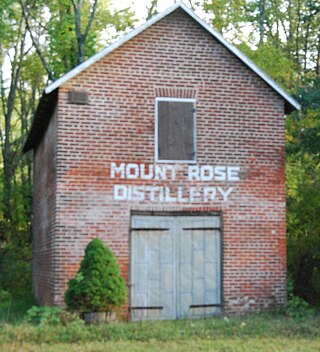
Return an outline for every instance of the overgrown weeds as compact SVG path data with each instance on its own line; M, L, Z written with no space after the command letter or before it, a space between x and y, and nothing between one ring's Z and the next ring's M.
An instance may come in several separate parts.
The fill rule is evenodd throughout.
M70 346L74 344L80 345L111 342L123 344L137 343L148 344L153 341L157 344L162 343L177 344L188 341L231 340L278 340L287 339L318 341L320 346L320 314L303 314L304 310L299 309L299 314L292 314L294 307L290 307L286 310L268 314L264 313L238 317L224 317L201 320L189 320L154 322L121 323L104 325L87 326L76 316L57 308L39 307L32 307L33 302L29 299L22 302L12 301L5 295L6 299L0 305L0 351L9 346L15 346L28 344L35 346L41 344L53 345L65 344Z
M61 323L32 325L26 321L15 325L3 324L0 329L0 344L14 342L19 343L45 343L49 344L62 343L82 343L98 341L159 341L163 342L196 339L243 338L306 338L311 339L320 337L320 316L301 318L297 319L279 314L259 314L244 317L222 318L217 318L202 320L191 320L156 322L123 323L95 326L85 326L81 320L75 320L65 325Z
M30 294L23 299L19 300L13 299L10 294L6 291L0 290L0 324L8 323L13 324L19 323L25 319L26 313L31 306L35 304L35 301L32 295Z

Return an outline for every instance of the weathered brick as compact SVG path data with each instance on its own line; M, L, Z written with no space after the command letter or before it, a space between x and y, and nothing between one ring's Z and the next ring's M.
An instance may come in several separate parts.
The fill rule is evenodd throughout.
M67 281L75 275L87 244L94 237L99 236L115 253L123 275L127 280L130 255L130 216L132 211L177 212L221 212L223 223L223 300L225 313L239 313L286 304L285 193L284 168L284 100L268 85L186 14L178 9L59 87L57 108L44 137L35 152L34 183L34 250L34 289L40 304L64 305L64 293ZM117 202L113 200L113 185L122 181L110 178L110 162L154 164L154 110L156 97L197 98L197 164L202 165L239 165L241 172L241 180L233 184L234 190L228 202L205 202L158 204L145 201ZM186 165L177 164L178 171L176 181L122 180L127 185L151 185L176 187L186 182ZM76 88L88 90L89 94L89 105L76 105L68 103L68 92ZM188 185L229 187L230 183L191 181Z

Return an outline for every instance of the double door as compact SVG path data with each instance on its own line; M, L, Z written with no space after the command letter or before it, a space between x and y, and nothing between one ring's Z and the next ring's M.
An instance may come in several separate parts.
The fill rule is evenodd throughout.
M220 220L219 216L137 216L132 216L131 231L131 295L130 299L131 319L136 320L178 319L185 318L204 317L219 313L221 309L221 241Z

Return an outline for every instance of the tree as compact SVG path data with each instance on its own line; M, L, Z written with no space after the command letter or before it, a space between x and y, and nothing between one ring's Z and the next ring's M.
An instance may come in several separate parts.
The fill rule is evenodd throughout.
M288 269L294 280L295 293L312 303L319 305L320 299L320 210L320 79L319 75L320 55L320 4L311 0L292 0L288 1L274 0L263 0L243 1L241 5L244 12L239 11L239 7L233 1L228 4L206 0L203 6L206 11L213 14L213 25L227 35L232 28L237 28L236 39L241 39L240 49L271 76L276 81L295 96L302 104L302 112L296 112L286 117L286 145L287 149L286 168L287 190L287 215Z
M279 49L291 62L291 66L298 75L294 78L296 86L304 82L303 79L310 79L310 75L315 75L319 78L320 52L320 39L319 35L320 27L320 3L312 0L292 0L288 1L278 0L249 0L218 1L204 0L203 5L203 9L214 18L212 20L212 25L221 32L230 38L240 40L254 50L264 45L271 46ZM291 83L291 87L295 84Z
M315 80L311 85L299 89L298 93L302 104L302 110L300 114L293 114L287 118L287 217L288 239L288 268L294 280L295 293L315 305L320 306L320 206L320 89L319 80Z
M22 151L38 101L47 82L52 81L95 53L101 46L102 37L105 37L104 42L111 40L121 32L134 25L133 13L127 9L120 11L111 10L111 1L100 2L93 0L86 1L76 0L42 0L38 1L28 0L2 0L0 4L0 32L1 36L0 47L0 148L1 152L0 159L0 199L0 288L11 292L12 296L25 296L31 285L31 175L32 154L23 155Z
M81 63L86 59L90 57L98 51L101 47L100 39L103 35L105 43L110 41L120 33L132 27L135 21L133 12L127 8L118 11L110 9L111 1L98 2L98 0L87 1L77 0L43 0L35 2L30 0L19 0L32 42L47 72L49 80L52 81Z
M202 5L205 12L209 13L212 17L211 23L213 27L223 34L230 32L241 32L242 30L244 20L246 1L244 0L224 0L220 1L210 0L204 0Z
M85 254L76 277L68 282L69 287L65 294L65 300L67 305L70 310L75 310L81 312L106 312L111 311L125 303L126 297L126 288L124 280L120 275L120 271L116 261L110 249L104 245L100 239L94 238L87 246L85 250Z
M35 71L27 63L34 59L32 48L27 44L27 29L21 13L20 7L13 1L6 0L5 7L0 6L0 27L3 35L0 44L0 97L1 101L0 110L0 119L1 129L0 133L1 161L0 175L1 181L0 195L2 199L0 211L0 288L9 291L15 296L25 296L26 292L30 288L31 275L30 220L31 188L31 163L30 156L23 156L21 149L30 126L30 119L35 107L35 98L43 72L40 66Z
M150 5L146 7L147 9L147 15L146 19L148 20L149 19L158 13L157 8L158 4L158 0L151 0L151 1Z

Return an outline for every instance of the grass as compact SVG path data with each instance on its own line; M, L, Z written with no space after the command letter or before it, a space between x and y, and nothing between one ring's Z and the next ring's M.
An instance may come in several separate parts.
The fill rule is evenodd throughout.
M304 351L319 352L319 342L306 340L276 339L271 340L265 339L259 339L241 340L237 339L229 340L220 339L218 340L188 340L175 342L171 341L167 342L160 342L156 341L144 342L139 341L132 343L123 341L111 342L90 342L83 344L59 344L51 345L45 344L35 345L27 343L23 345L14 343L10 345L3 345L3 351L10 352L30 351L35 352L104 352L106 351L111 352L141 352L150 351L159 352L168 351L172 352L179 351L183 352L204 351L243 352L251 351L258 352L283 351L294 352L300 352Z
M75 351L79 352L120 351L153 351L157 352L172 351L220 351L229 352L283 351L287 352L320 351L320 316L291 318L281 314L259 314L241 317L159 322L123 323L95 326L84 326L81 320L77 320L67 324L50 325L46 324L36 326L27 323L23 313L28 306L27 302L17 302L9 307L0 306L0 352L18 352L23 351L42 352Z
M7 323L17 323L22 321L25 317L25 315L27 311L31 306L35 304L34 298L30 295L31 296L27 297L23 300L12 300L10 299L4 302L0 302L0 324Z

